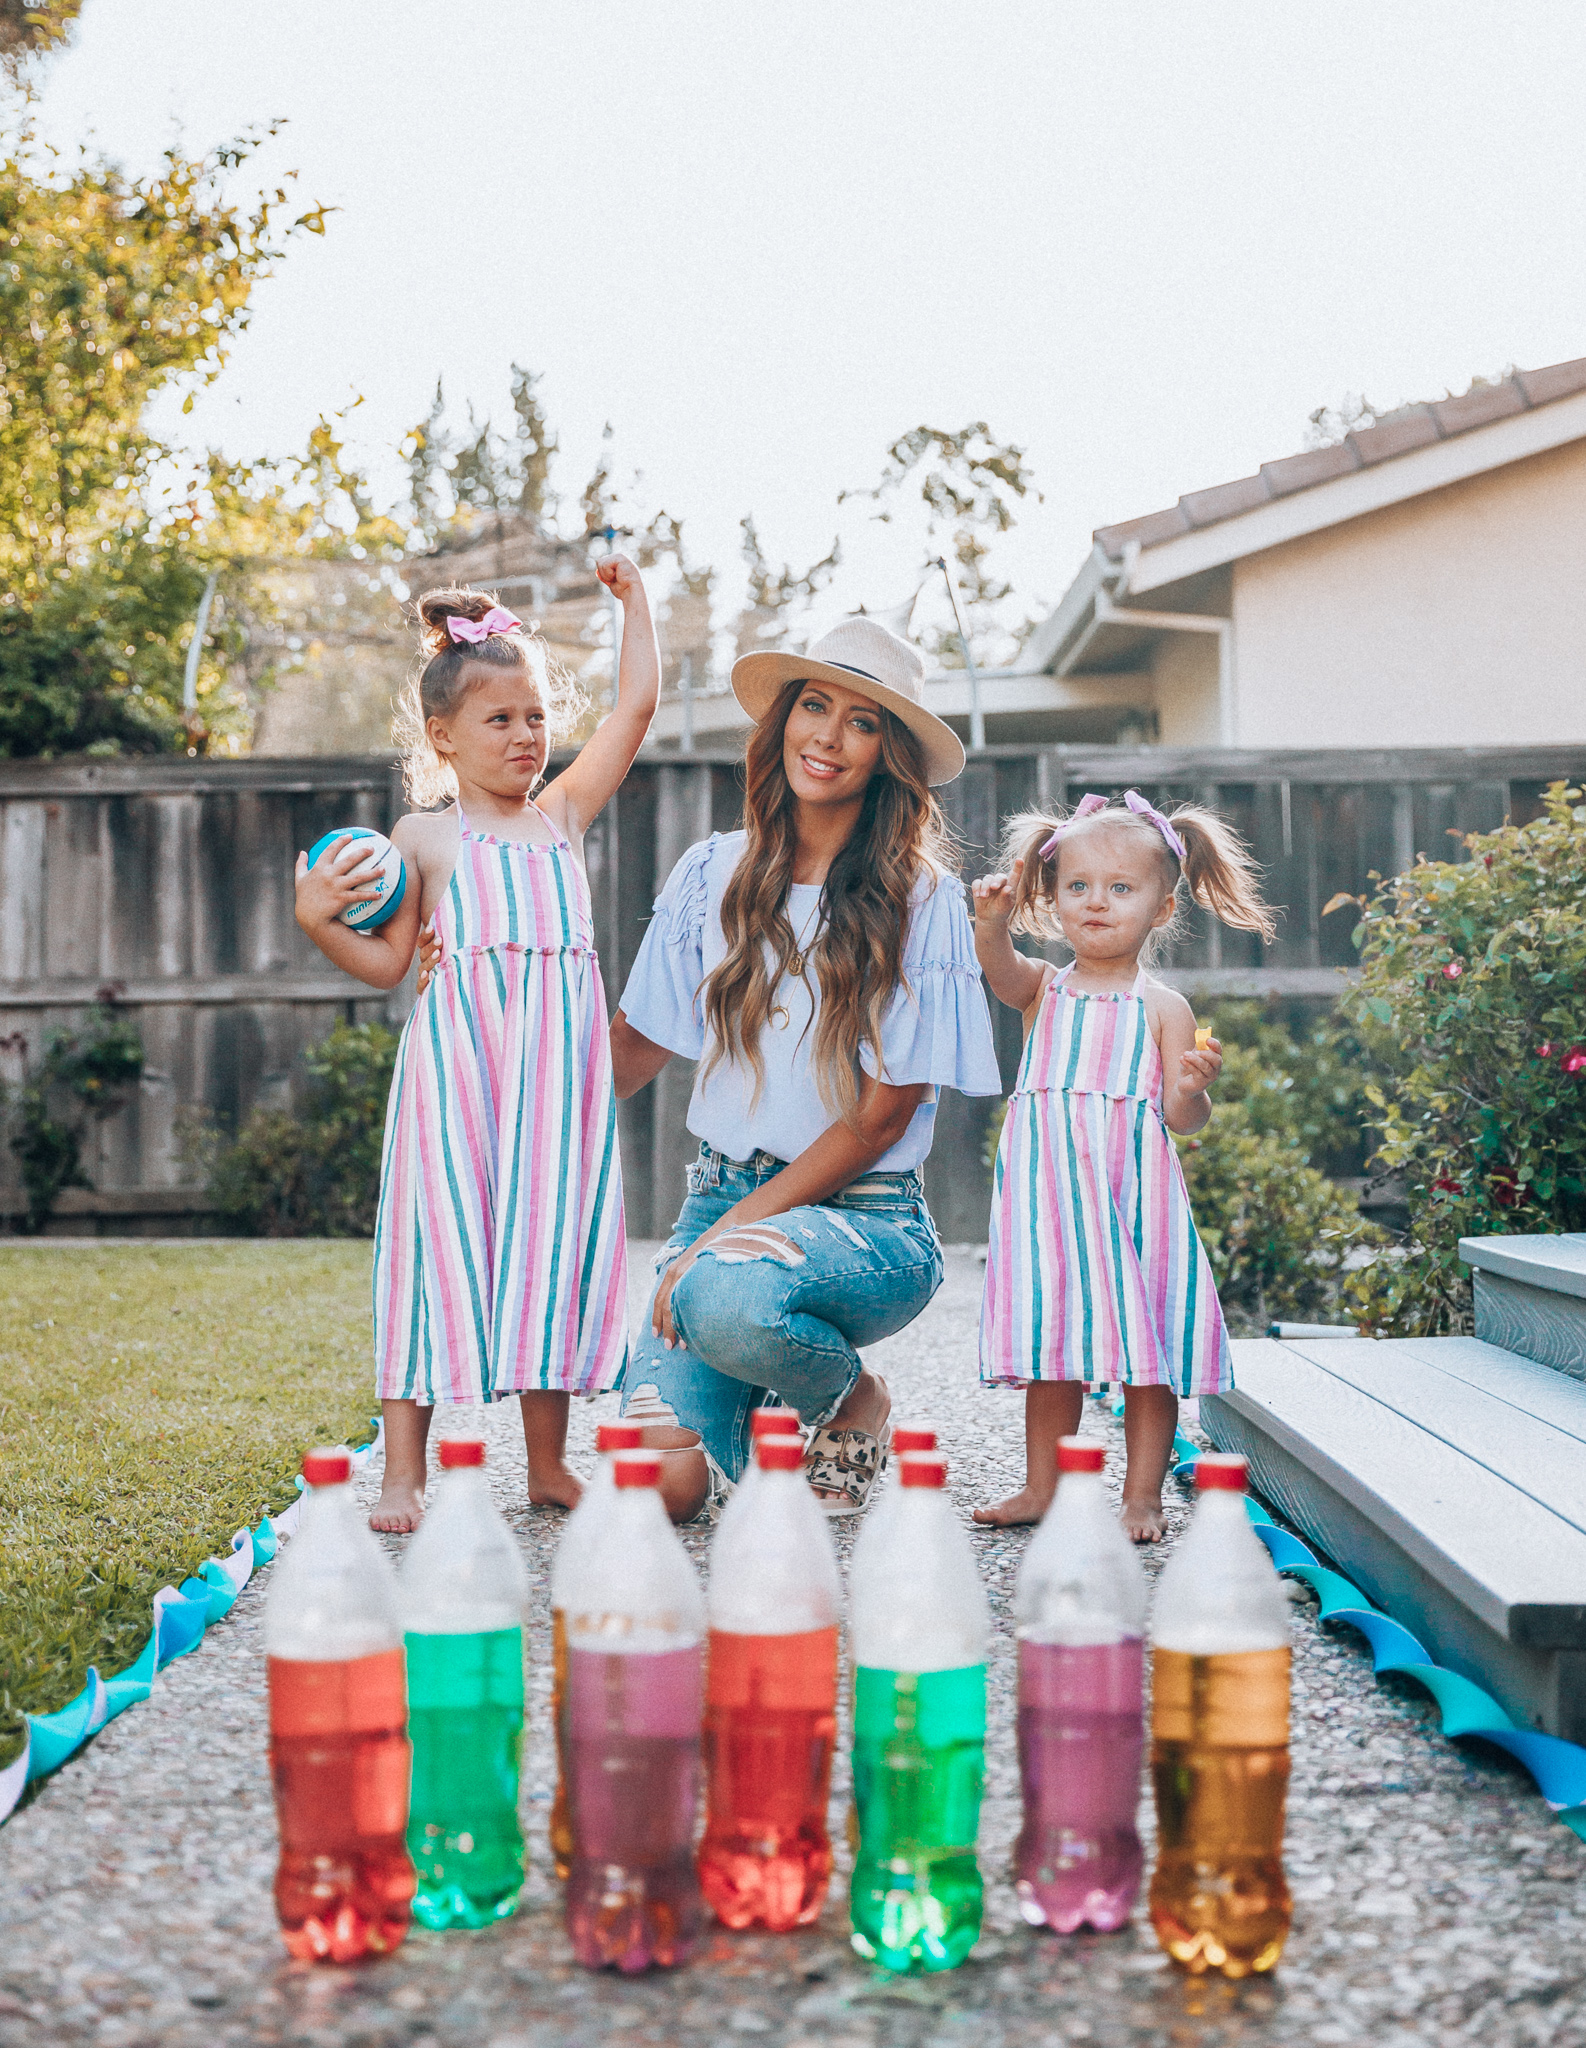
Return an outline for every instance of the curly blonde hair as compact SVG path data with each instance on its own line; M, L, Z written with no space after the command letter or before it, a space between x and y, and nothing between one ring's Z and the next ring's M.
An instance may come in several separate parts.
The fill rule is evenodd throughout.
M1182 804L1166 815L1186 850L1181 863L1154 822L1120 804L1110 804L1081 818L1062 810L1021 812L1005 821L1001 859L1003 871L1011 873L1016 859L1019 863L1010 928L1038 938L1065 943L1055 901L1062 850L1073 835L1098 827L1132 832L1161 860L1164 892L1176 902L1174 918L1151 933L1141 957L1150 962L1180 930L1186 896L1228 927L1256 932L1268 944L1276 934L1275 912L1260 895L1260 870L1244 840L1224 818L1200 805ZM1062 836L1048 857L1041 850L1061 828Z
M445 622L454 617L479 621L500 604L496 594L455 587L428 592L414 606L420 632L420 661L398 701L393 726L394 739L403 757L404 781L410 802L418 809L431 809L456 799L458 790L454 769L435 751L428 734L428 719L450 715L487 668L526 668L534 677L544 702L552 745L575 727L585 708L583 696L570 672L552 658L533 625L477 642L454 642Z

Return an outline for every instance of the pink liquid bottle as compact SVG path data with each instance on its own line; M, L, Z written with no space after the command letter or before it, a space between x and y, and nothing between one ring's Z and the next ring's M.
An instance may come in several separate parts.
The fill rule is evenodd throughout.
M1143 1857L1136 1827L1143 1747L1143 1640L1147 1592L1143 1569L1105 1494L1102 1444L1069 1437L1059 1440L1057 1494L1025 1553L1014 1598L1018 1643L1018 1735L1023 1795L1023 1825L1015 1851L1016 1887L1025 1921L1067 1933L1086 1925L1105 1932L1125 1924L1139 1891Z
M567 1653L567 1780L571 1854L565 1899L566 1925L579 1963L634 1972L686 1963L698 1938L704 1913L693 1853L699 1798L706 1613L697 1573L669 1521L659 1493L660 1456L640 1450L612 1454L613 1493L603 1527L568 1575L564 1588Z
M281 1840L274 1896L285 1945L295 1958L343 1963L397 1948L408 1931L416 1879L406 1844L410 1763L402 1624L391 1567L349 1495L350 1455L338 1449L309 1452L302 1464L308 1487L297 1532L273 1567L264 1623L268 1673L271 1765Z

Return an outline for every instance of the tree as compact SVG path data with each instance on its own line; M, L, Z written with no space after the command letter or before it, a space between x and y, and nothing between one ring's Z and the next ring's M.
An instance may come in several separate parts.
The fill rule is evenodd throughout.
M777 569L765 555L752 514L739 521L742 534L741 553L748 572L746 599L733 628L737 656L753 651L786 632L789 612L795 607L806 608L830 581L841 561L841 543L836 536L828 553L802 571L795 571L786 561Z
M49 51L68 40L81 10L82 0L0 0L0 61L14 69L31 56Z
M179 455L145 427L149 401L174 387L192 397L222 371L230 341L246 324L251 293L298 232L324 232L324 208L294 213L288 180L251 202L234 203L221 188L266 138L256 133L194 159L169 150L158 173L141 180L84 153L72 160L40 143L20 102L0 171L0 581L0 754L206 745L218 729L247 723L240 691L226 689L225 658L236 653L248 604L248 563L274 552L340 545L339 519L355 528L368 509L328 421L298 461L270 466ZM229 565L234 603L218 614L202 693L218 717L181 721L182 679L188 638L207 575ZM336 512L315 499L331 470L339 476Z
M924 507L927 543L926 568L939 556L948 559L969 624L1001 625L1008 653L1025 627L1013 627L1000 613L1011 593L1011 585L994 575L989 558L996 541L1016 524L1016 505L1032 493L1042 502L1021 446L998 441L985 421L975 421L954 432L922 424L899 437L890 447L879 483L869 490L841 492L839 504L851 498L867 499L880 507L874 517L891 523L901 501L911 497ZM936 633L934 653L947 666L963 666L964 652L955 630Z

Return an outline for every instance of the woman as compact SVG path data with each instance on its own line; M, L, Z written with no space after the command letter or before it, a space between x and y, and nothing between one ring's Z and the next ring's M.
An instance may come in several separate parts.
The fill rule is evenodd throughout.
M830 1513L863 1507L885 1451L890 1403L884 1381L862 1366L857 1350L908 1325L942 1281L940 1249L919 1174L930 1146L938 1085L989 1096L1002 1090L962 889L949 867L946 830L930 790L960 773L965 752L950 728L923 708L922 666L912 648L863 616L844 622L801 655L753 653L734 665L733 691L756 723L747 752L745 829L692 846L667 881L612 1025L614 1080L621 1098L650 1082L674 1054L700 1061L687 1124L702 1141L644 1327L626 1366L624 1408L663 1454L663 1491L674 1520L687 1521L727 1492L746 1464L750 1410L774 1394L814 1427L806 1466Z

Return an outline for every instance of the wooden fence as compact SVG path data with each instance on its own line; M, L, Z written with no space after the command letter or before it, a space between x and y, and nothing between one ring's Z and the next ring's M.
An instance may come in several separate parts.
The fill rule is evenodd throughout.
M332 969L293 921L294 854L340 823L388 828L402 806L400 778L387 757L213 761L159 758L0 765L0 1075L17 1081L52 1026L71 1022L100 995L123 1005L143 1035L148 1070L132 1102L96 1129L86 1163L95 1188L61 1196L55 1226L62 1231L180 1232L203 1227L204 1197L183 1154L183 1113L201 1107L229 1129L258 1104L287 1104L302 1084L301 1054L339 1019L401 1021L411 1004L411 982L386 998ZM1455 834L1534 816L1548 780L1586 775L1586 749L1291 753L998 747L979 754L943 796L972 874L989 864L1002 817L1031 805L1136 785L1157 800L1193 797L1228 814L1252 842L1285 919L1271 949L1196 916L1169 963L1169 977L1196 994L1264 994L1325 1001L1351 960L1348 916L1320 917L1328 898L1413 861L1457 851ZM642 758L585 842L607 998L615 1006L658 884L689 843L740 820L740 764L732 754ZM693 1142L684 1129L690 1072L678 1062L621 1110L629 1223L635 1235L661 1235L674 1213ZM989 1103L944 1096L927 1184L939 1224L949 1241L983 1237L988 1194L981 1154ZM0 1153L0 1216L21 1213L15 1160ZM1018 1056L1018 1019L1000 1012L996 1025L1006 1081Z

